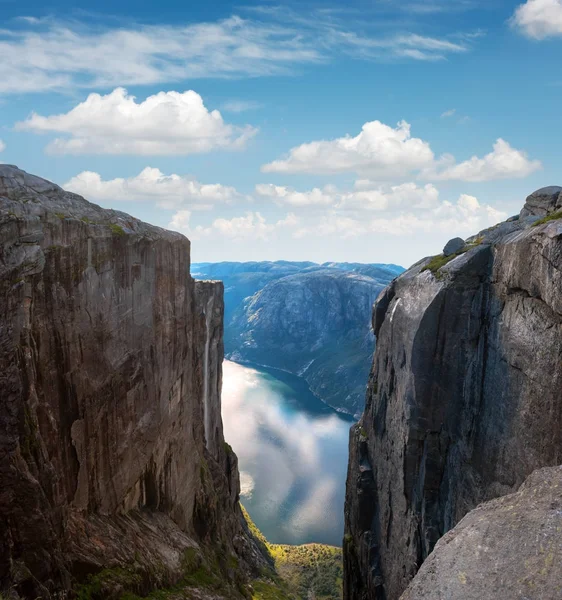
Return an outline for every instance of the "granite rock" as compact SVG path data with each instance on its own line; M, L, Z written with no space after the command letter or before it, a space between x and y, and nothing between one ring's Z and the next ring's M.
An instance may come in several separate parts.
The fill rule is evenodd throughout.
M463 249L465 245L465 241L459 237L449 240L445 246L443 250L443 255L447 257L457 253Z
M377 342L364 414L350 434L350 455L347 485L344 550L344 596L349 600L398 600L439 539L480 503L514 492L535 469L562 464L562 219L533 227L540 213L553 210L552 195L541 192L531 215L486 230L467 240L466 251L432 272L429 258L420 261L382 292L374 308L373 319Z
M562 466L538 470L529 476L518 492L485 503L468 513L457 526L442 537L400 600L494 600L500 598L527 600L558 600L562 595Z
M51 183L8 165L0 165L0 524L0 590L11 589L26 598L53 598L62 596L88 576L109 568L135 568L138 592L177 582L183 576L184 554L191 550L207 560L213 553L221 557L226 585L235 585L235 579L265 563L243 524L238 503L239 485L236 456L224 442L220 412L223 300L222 283L196 282L190 276L190 242L182 235L151 226L119 211L103 209ZM228 567L229 555L241 564L238 574Z

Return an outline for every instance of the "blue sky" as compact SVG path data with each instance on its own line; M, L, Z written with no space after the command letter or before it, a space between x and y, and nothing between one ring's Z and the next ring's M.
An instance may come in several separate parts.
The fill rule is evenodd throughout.
M540 187L559 183L559 150L562 31L562 0L529 0L523 3L504 0L356 0L345 3L208 2L192 3L163 0L158 3L62 1L20 3L0 0L3 25L0 43L0 160L52 180L100 204L127 212L153 223L183 231L192 241L192 258L197 261L283 259L409 263L439 251L450 236L467 236L518 211L527 194Z

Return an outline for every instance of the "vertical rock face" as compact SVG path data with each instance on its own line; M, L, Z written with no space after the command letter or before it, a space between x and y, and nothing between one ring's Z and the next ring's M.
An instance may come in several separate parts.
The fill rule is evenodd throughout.
M377 343L364 415L351 432L346 507L346 533L344 541L345 596L348 600L371 599L397 600L439 539L479 503L515 491L534 469L562 464L562 220L537 223L539 218L556 212L560 188L548 188L530 197L520 216L467 240L463 254L423 260L397 279L380 295L372 314Z
M223 301L221 282L194 282L189 273L190 245L185 237L143 223L123 213L105 210L48 182L7 165L0 166L0 590L12 586L25 597L50 597L53 592L70 588L76 581L103 568L135 562L145 587L174 582L180 577L183 554L187 548L218 548L226 561L232 553L249 568L259 559L239 520L238 496L239 486L236 458L223 439L220 406Z

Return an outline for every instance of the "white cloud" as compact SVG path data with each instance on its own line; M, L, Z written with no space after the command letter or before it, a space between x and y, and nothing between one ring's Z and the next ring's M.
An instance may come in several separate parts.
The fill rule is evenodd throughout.
M454 116L456 112L456 109L451 109L446 111L441 114L441 118L446 118Z
M562 35L562 0L526 0L528 1L518 7L510 21L512 25L520 30L524 35L539 40L555 36Z
M34 113L26 120L16 124L16 129L32 131L36 133L55 132L69 134L71 138L57 138L46 149L52 154L105 154L176 155L206 152L215 149L241 149L257 130L249 126L239 128L225 123L219 111L210 111L206 108L200 95L193 91L179 92L160 92L139 103L122 88L117 88L107 95L90 94L85 101L79 104L67 113L45 117Z
M285 159L277 160L262 167L264 173L312 173L316 174L354 172L385 178L405 175L412 171L430 166L434 160L434 155L428 143L418 138L411 138L410 125L402 120L395 129L378 121L364 123L361 133L354 137L348 136L329 141L315 141L293 148Z
M455 180L476 182L507 178L523 178L542 167L539 160L530 160L524 151L513 148L501 138L496 141L492 152L481 158L474 156L468 160L457 164L453 156L445 154L437 161L428 142L411 136L410 125L402 120L395 129L377 121L363 124L361 133L355 137L347 136L328 141L315 141L303 144L290 150L288 156L262 166L262 171L268 173L306 173L313 174L354 172L381 180L404 177L416 171L422 179Z
M0 141L0 152L2 152L6 149L6 145L1 139Z
M252 240L267 241L276 231L286 228L292 228L299 224L299 220L293 213L289 213L286 217L275 222L267 222L266 218L259 212L248 211L244 216L230 218L216 218L209 227L199 226L192 228L190 223L191 217L191 212L187 210L180 210L173 217L168 227L186 235L191 239L198 239L209 236L217 236L226 237L235 241Z
M164 208L177 208L181 206L186 206L193 210L210 209L215 203L231 203L245 198L235 188L218 184L203 184L192 178L175 174L166 175L156 168L147 167L136 176L128 178L118 178L104 181L97 172L84 171L63 184L63 188L83 196L92 201L119 201L153 201L158 206Z
M447 56L469 51L472 37L462 35L433 38L412 33L403 35L396 24L391 24L384 34L368 35L358 26L333 14L327 19L320 10L305 18L293 11L264 7L263 11L253 11L259 18L242 18L235 16L213 22L165 25L127 25L112 28L75 21L63 21L51 19L30 19L21 21L18 28L0 30L0 93L40 92L73 88L109 88L122 85L155 85L204 78L233 78L290 74L304 65L330 61L334 56L345 54L364 60L444 60Z
M433 206L438 200L439 192L431 183L421 187L414 183L409 183L393 186L381 186L369 180L357 180L353 191L340 191L333 186L327 186L323 189L315 188L309 191L300 192L288 187L269 184L256 184L256 192L259 196L272 199L279 205L285 205L297 208L322 208L331 207L349 210L384 210L401 206L422 208Z
M493 147L493 151L482 158L475 156L463 162L456 164L452 156L443 156L435 166L423 173L423 177L441 180L455 180L473 182L479 182L510 178L522 178L542 168L541 162L537 160L530 160L525 152L511 147L509 143L500 138L496 142Z
M501 212L488 205L482 205L475 197L462 194L456 203L444 201L429 209L414 211L410 210L375 218L357 217L351 217L336 211L331 211L312 226L303 227L297 230L294 235L298 238L310 236L337 236L345 239L365 235L376 233L398 236L408 236L418 232L424 232L430 234L468 235L492 225L506 218L507 214Z
M314 188L313 190L304 192L298 192L287 187L270 184L259 184L255 186L256 193L260 196L273 199L279 204L283 204L295 207L320 206L329 206L335 203L335 195L330 188L323 191L318 188Z

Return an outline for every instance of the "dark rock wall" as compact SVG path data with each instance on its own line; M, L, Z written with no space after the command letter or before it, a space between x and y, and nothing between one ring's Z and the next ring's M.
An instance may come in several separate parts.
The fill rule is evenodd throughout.
M350 460L347 484L344 589L347 600L372 599L397 600L441 536L457 524L463 516L481 502L515 491L530 473L540 467L562 464L562 222L557 220L533 227L540 215L528 201L523 218L500 225L467 241L466 251L440 269L423 269L431 263L427 258L413 267L382 292L373 313L377 342L364 416L350 434Z
M143 223L123 213L107 211L13 167L0 164L0 588L14 585L21 594L48 597L54 591L69 588L77 578L104 567L124 564L134 559L142 565L161 564L160 583L174 581L180 574L182 551L187 547L209 544L221 547L226 560L237 544L242 554L253 553L239 520L238 495L239 487L236 457L224 442L220 412L223 300L222 283L194 282L189 274L190 247L187 238Z

